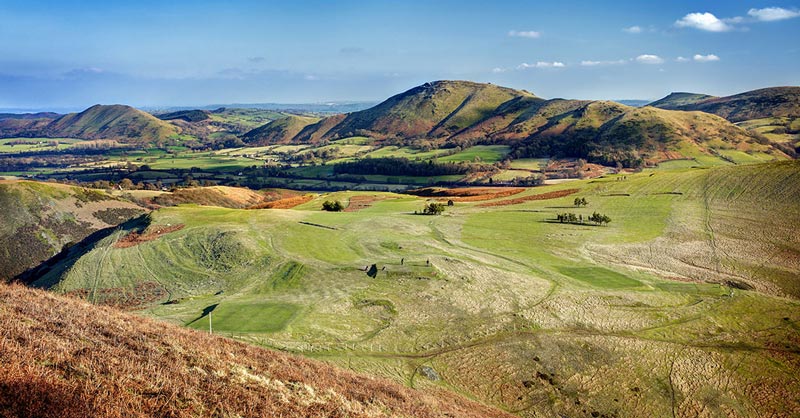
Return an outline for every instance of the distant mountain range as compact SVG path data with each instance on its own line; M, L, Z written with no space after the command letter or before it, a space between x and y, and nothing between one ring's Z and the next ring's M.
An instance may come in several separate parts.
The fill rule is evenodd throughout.
M174 112L184 110L214 110L222 108L257 109L303 113L347 113L362 110L374 106L377 102L365 101L344 101L342 102L308 103L287 104L285 103L244 103L222 104L215 104L200 106L179 106L157 107L142 107L141 109L146 111L155 113Z

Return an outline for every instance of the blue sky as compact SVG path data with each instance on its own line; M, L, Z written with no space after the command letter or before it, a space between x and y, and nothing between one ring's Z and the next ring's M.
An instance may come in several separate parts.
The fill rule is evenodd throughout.
M96 103L124 103L143 106L270 102L293 103L351 100L380 100L426 81L441 79L465 79L526 89L540 96L597 99L655 99L675 90L724 95L767 86L800 84L800 1L671 1L667 2L531 1L476 2L472 1L228 1L13 1L0 1L0 108L80 108Z

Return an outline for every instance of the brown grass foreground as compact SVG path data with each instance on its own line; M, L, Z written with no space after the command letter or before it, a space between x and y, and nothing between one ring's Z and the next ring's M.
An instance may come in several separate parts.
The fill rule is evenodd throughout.
M16 285L0 285L0 417L88 417L187 417L192 416L307 417L507 417L511 416L445 391L418 391L384 380L362 376L318 362L260 348L89 304L82 301Z

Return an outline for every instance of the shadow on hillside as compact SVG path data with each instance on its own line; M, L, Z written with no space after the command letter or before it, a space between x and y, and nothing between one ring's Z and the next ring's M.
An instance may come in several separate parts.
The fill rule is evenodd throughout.
M219 303L218 303L207 306L203 310L203 311L200 316L193 320L185 324L187 325L184 326L189 326L207 316L218 307Z
M29 269L18 275L12 280L33 287L50 288L56 284L62 274L70 269L77 260L97 247L98 243L118 230L135 231L143 231L150 225L150 218L148 214L144 214L116 226L98 230L77 243L65 246L62 251L35 267Z

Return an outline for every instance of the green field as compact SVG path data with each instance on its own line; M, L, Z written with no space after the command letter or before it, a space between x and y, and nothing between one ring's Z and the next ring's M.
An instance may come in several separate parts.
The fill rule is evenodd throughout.
M502 160L510 151L510 147L502 145L478 145L466 149L455 154L438 158L438 162L476 162L493 163Z

